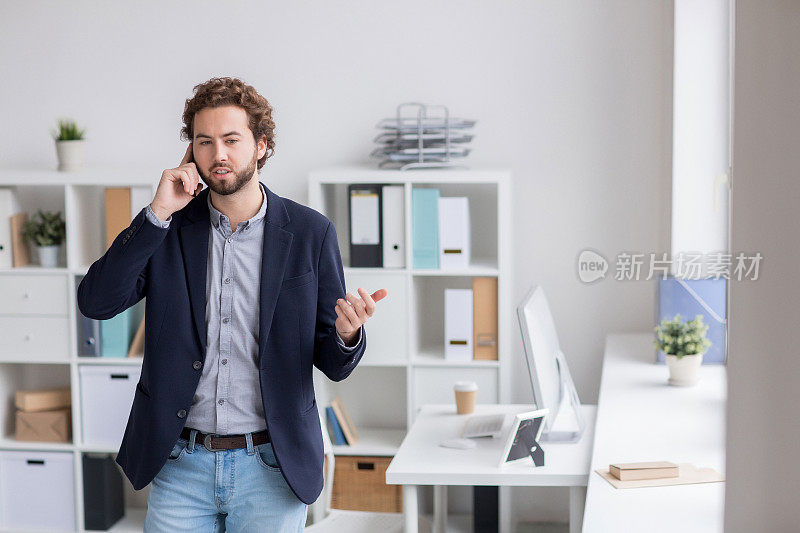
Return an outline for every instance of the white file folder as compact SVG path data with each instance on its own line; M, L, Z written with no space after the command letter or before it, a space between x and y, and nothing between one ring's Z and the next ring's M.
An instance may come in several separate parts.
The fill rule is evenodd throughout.
M468 197L440 197L438 205L439 231L439 265L442 270L468 268L470 261L470 227L469 206Z
M382 188L383 238L383 268L405 268L404 224L404 185L387 185Z
M14 190L10 188L0 188L0 268L11 268L13 264L12 238L11 225L11 217L20 211Z
M445 289L445 300L444 304L445 318L445 360L471 361L473 357L473 291L469 289Z

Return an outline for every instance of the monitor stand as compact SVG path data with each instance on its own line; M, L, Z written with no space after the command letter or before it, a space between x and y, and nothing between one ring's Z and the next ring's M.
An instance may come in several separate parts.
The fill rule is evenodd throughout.
M559 395L559 405L551 416L547 417L540 441L550 443L572 443L579 442L585 432L586 424L582 414L580 401L562 350L557 350L556 361L560 378ZM577 423L577 430L563 431L553 430L553 425L562 411L561 406L567 407L573 414Z

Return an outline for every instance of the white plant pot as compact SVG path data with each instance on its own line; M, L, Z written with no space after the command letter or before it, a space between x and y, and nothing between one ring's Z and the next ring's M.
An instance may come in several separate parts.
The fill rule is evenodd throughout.
M39 258L40 265L45 268L56 268L58 265L58 260L60 248L60 245L39 246L37 245L36 247Z
M674 355L666 354L666 362L669 369L670 376L668 381L670 385L679 386L693 386L699 381L699 369L702 362L703 354L701 354L687 355L680 358Z
M75 171L80 170L83 166L84 144L86 140L68 140L66 141L56 141L56 147L58 159L58 171Z

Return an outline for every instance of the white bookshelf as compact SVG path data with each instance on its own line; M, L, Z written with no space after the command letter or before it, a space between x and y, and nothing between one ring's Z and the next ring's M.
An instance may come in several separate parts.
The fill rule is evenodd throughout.
M373 292L382 287L389 291L388 297L377 304L378 309L367 325L367 351L354 372L342 382L332 382L315 368L315 387L318 403L326 407L332 397L341 397L361 437L354 446L333 446L337 455L394 455L421 405L428 403L454 403L453 383L463 379L475 380L479 383L478 403L508 403L509 377L508 370L515 320L511 298L511 256L510 171L503 169L460 170L456 169L386 170L364 167L340 167L312 171L309 176L309 205L331 219L336 227L348 292L356 293L358 286ZM404 188L405 268L355 268L350 266L347 185L358 184L401 184ZM469 268L454 270L413 269L412 214L411 198L413 188L438 188L442 197L465 196L469 198L472 256ZM498 281L498 360L457 362L444 359L444 288L472 288L472 277L495 277Z
M35 169L0 169L0 187L14 188L21 210L33 214L39 209L62 212L66 223L66 240L61 249L58 268L42 268L36 265L14 268L0 268L0 285L13 288L2 298L16 298L25 304L4 307L0 312L0 330L14 328L16 334L34 339L46 334L57 348L44 350L29 349L25 343L15 343L6 339L0 345L0 446L0 451L61 452L73 455L75 525L69 530L84 531L82 455L86 453L106 453L115 458L119 447L108 448L84 445L82 438L79 367L86 365L117 365L123 368L141 366L141 358L108 358L78 357L76 292L80 277L85 274L89 266L105 252L104 187L132 187L142 196L153 196L162 170L144 169L139 170L94 168L76 172ZM18 442L14 436L15 410L13 399L15 390L52 387L71 386L72 443ZM149 488L136 492L123 473L126 514L110 531L130 532L142 530ZM35 252L31 248L31 261L36 262ZM131 212L132 218L146 204ZM139 313L143 308L143 301L136 305ZM129 412L119 414L127 420ZM133 319L133 327L138 326L138 319Z

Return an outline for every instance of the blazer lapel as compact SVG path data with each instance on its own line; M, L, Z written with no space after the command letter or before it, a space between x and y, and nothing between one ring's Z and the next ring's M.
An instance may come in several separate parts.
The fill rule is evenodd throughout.
M267 209L264 222L260 287L259 332L259 365L266 361L264 356L277 301L293 239L293 233L282 229L290 220L287 210L281 198L264 186L267 196ZM206 314L206 293L210 218L207 199L209 189L205 188L190 204L184 223L179 229L179 235L182 251L191 307L197 335L205 358L207 330L205 318Z
M267 196L267 210L265 218L260 283L259 342L259 367L264 368L267 339L270 333L277 300L282 282L293 239L293 233L282 229L289 221L289 215L281 198L264 186Z
M189 295L196 332L202 349L203 358L205 359L207 330L206 325L206 295L208 252L208 247L210 227L210 216L207 202L209 188L206 188L190 203L191 207L187 212L184 224L179 229L179 234Z

